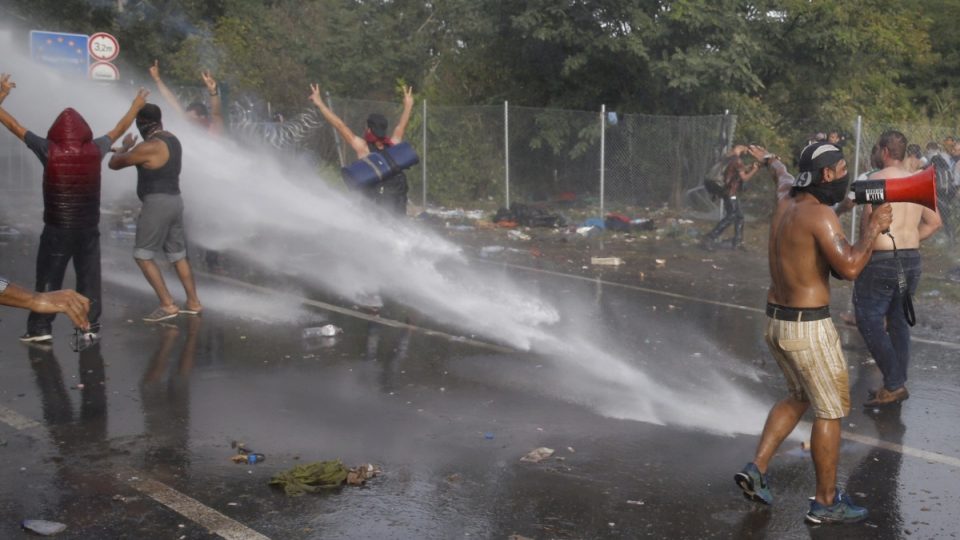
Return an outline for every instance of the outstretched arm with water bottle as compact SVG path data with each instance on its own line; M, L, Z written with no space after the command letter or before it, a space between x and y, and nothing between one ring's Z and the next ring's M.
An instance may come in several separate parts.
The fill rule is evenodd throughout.
M33 292L22 288L0 276L0 305L27 309L33 312L46 314L63 313L67 315L78 328L88 329L90 325L87 317L90 307L90 302L87 298L72 290L60 290L45 292Z

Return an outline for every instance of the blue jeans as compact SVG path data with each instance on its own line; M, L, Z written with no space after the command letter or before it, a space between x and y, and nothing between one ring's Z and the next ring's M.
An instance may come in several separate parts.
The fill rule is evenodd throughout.
M903 311L903 297L898 289L897 262L893 257L875 261L878 255L883 257L889 252L877 252L855 281L853 300L858 329L883 375L883 385L889 391L897 390L906 383L910 348L910 329ZM910 296L915 293L921 273L921 259L918 250L908 250L899 252Z

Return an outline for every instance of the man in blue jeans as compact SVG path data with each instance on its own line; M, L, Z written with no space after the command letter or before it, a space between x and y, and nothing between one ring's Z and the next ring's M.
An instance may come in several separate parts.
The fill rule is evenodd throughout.
M893 219L888 233L876 237L870 261L855 281L853 300L858 328L883 376L883 385L871 393L864 407L878 407L898 404L910 397L906 387L910 348L910 324L907 317L912 317L912 296L916 290L921 272L920 242L935 233L942 226L938 213L915 203L893 203ZM891 130L882 134L878 142L880 157L884 168L870 175L869 179L895 179L912 175L903 165L908 141L900 131ZM870 205L864 205L864 220L870 216Z
M0 106L0 121L11 133L24 142L43 164L44 225L36 262L36 292L45 292L61 289L67 266L72 259L76 273L77 291L90 299L89 332L93 338L99 337L101 306L101 270L99 237L101 162L111 145L132 125L139 110L146 102L147 91L141 88L128 110L114 128L104 135L94 139L91 129L81 115L72 108L63 109L44 138L25 128L11 115ZM20 340L29 343L51 342L54 314L31 312L27 322L27 331ZM8 74L0 74L0 105L16 86Z

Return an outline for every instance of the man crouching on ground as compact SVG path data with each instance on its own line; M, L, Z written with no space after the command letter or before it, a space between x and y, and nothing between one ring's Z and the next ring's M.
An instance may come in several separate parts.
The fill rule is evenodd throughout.
M753 461L734 477L747 498L767 504L773 501L766 476L769 460L812 405L815 417L810 438L816 478L816 493L805 519L812 523L846 523L864 520L867 510L854 504L836 484L841 432L840 419L849 413L849 387L846 363L839 338L829 314L830 274L849 280L855 279L870 259L874 241L892 222L891 204L880 205L862 225L859 239L855 245L849 245L832 205L844 199L848 188L848 170L841 150L832 144L820 142L808 146L802 151L799 162L800 173L789 190L780 197L771 224L768 250L771 284L768 292L766 342L786 378L789 395L774 405L768 415ZM780 176L786 171L778 159L759 147L752 147L751 152Z

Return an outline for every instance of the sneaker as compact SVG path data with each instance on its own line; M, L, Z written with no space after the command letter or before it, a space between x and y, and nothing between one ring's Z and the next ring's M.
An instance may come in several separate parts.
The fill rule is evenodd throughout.
M772 505L773 499L765 475L761 473L755 464L751 462L744 466L741 472L737 473L734 478L736 483L741 489L745 498L768 505Z
M52 341L52 335L49 331L47 332L37 332L39 333L28 332L23 335L19 338L21 342L28 343L44 343Z
M827 506L822 505L815 500L811 501L810 510L805 517L806 521L813 524L830 524L855 523L864 520L868 514L868 509L854 505L852 501L847 494L837 489L833 505Z
M156 309L147 316L143 317L143 321L148 322L158 322L166 320L177 317L179 314L179 310L170 313L166 311L161 307L157 307Z

